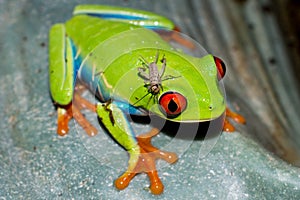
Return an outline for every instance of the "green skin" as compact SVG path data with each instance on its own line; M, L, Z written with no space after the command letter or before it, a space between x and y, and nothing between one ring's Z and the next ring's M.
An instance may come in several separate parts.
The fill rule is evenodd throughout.
M129 168L133 168L139 153L139 147L127 119L129 106L133 111L129 114L145 115L154 114L166 119L182 123L210 121L221 116L225 110L225 102L223 94L220 92L217 77L217 69L212 55L208 55L201 58L192 57L174 49L155 32L142 26L162 28L170 30L174 28L173 23L164 17L151 13L122 8L122 12L117 8L112 7L89 5L75 7L74 16L64 24L56 24L50 29L49 66L50 89L53 100L59 105L67 105L72 101L74 89L74 66L79 63L81 67L78 77L89 86L91 91L98 91L97 95L101 103L97 107L97 113L103 124L110 133L130 154ZM165 76L171 76L172 78L162 81L160 91L157 95L148 94L148 89L145 85L145 81L139 74L138 69L143 66L143 60L149 63L154 62L158 52L160 61L164 55L166 62L166 68L161 78ZM175 117L169 118L162 112L158 101L162 95L170 91L180 93L187 99L187 107L182 113ZM135 17L143 17L148 18L135 20L104 18L94 17L86 15L87 13L98 14L128 14ZM158 61L158 71L163 64ZM63 107L58 108L64 113Z

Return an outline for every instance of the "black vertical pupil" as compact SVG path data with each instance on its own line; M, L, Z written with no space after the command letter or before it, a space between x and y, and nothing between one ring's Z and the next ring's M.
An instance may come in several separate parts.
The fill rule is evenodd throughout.
M168 105L168 110L172 112L174 112L178 109L178 105L176 103L173 99L171 99Z

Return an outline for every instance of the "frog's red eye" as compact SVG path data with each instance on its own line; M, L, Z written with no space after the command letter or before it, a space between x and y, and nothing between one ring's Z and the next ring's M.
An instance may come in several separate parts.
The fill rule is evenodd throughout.
M223 61L219 58L214 56L214 60L218 71L218 80L221 80L225 75L226 71L226 67Z
M167 93L162 94L159 100L159 103L161 107L165 113L168 118L173 118L179 115L185 110L187 105L187 101L185 97L179 93L175 92L165 92Z

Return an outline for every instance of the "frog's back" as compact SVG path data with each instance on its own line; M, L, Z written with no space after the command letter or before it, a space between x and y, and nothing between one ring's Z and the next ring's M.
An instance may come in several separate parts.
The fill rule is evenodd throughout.
M94 49L100 44L111 37L119 33L137 28L137 26L131 24L106 20L100 18L92 17L85 15L78 15L70 19L66 24L66 31L68 35L72 40L77 49L81 51L81 56L85 57Z

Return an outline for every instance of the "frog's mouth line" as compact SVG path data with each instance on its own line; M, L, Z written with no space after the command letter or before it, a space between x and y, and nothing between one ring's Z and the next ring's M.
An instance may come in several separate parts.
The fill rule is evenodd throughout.
M165 120L171 121L177 123L202 123L212 121L217 119L223 116L223 114L218 117L216 117L208 119L192 120L173 120L172 118L168 118Z
M131 118L134 122L142 124L151 124L151 126L158 128L164 133L172 137L191 140L191 139L202 140L208 135L211 137L215 137L219 136L223 129L224 121L226 115L224 111L223 114L218 117L209 120L193 121L189 121L177 122L162 118L156 115L144 116L131 115Z
M148 112L147 115L142 115L144 116L138 115L130 115L133 120L141 123L146 123L152 119L156 119L162 121L168 121L174 123L185 123L189 124L202 123L208 122L220 119L221 118L225 119L226 114L225 111L220 115L220 116L208 119L194 120L175 120L171 118L166 118L158 115L154 113Z
M136 108L138 108L140 112L144 113L143 117L145 114L151 118L153 118L155 116L159 117L163 121L165 120L174 122L179 123L198 123L211 121L223 116L224 115L225 117L225 107L224 109L220 114L215 116L216 117L210 117L206 119L194 119L196 120L191 119L187 119L187 120L180 118L181 113L177 115L174 117L168 117L165 113L164 115L162 109L158 109L161 111L161 114L158 114L152 111L150 111L145 108L141 106L140 106ZM177 118L178 116L179 118Z

